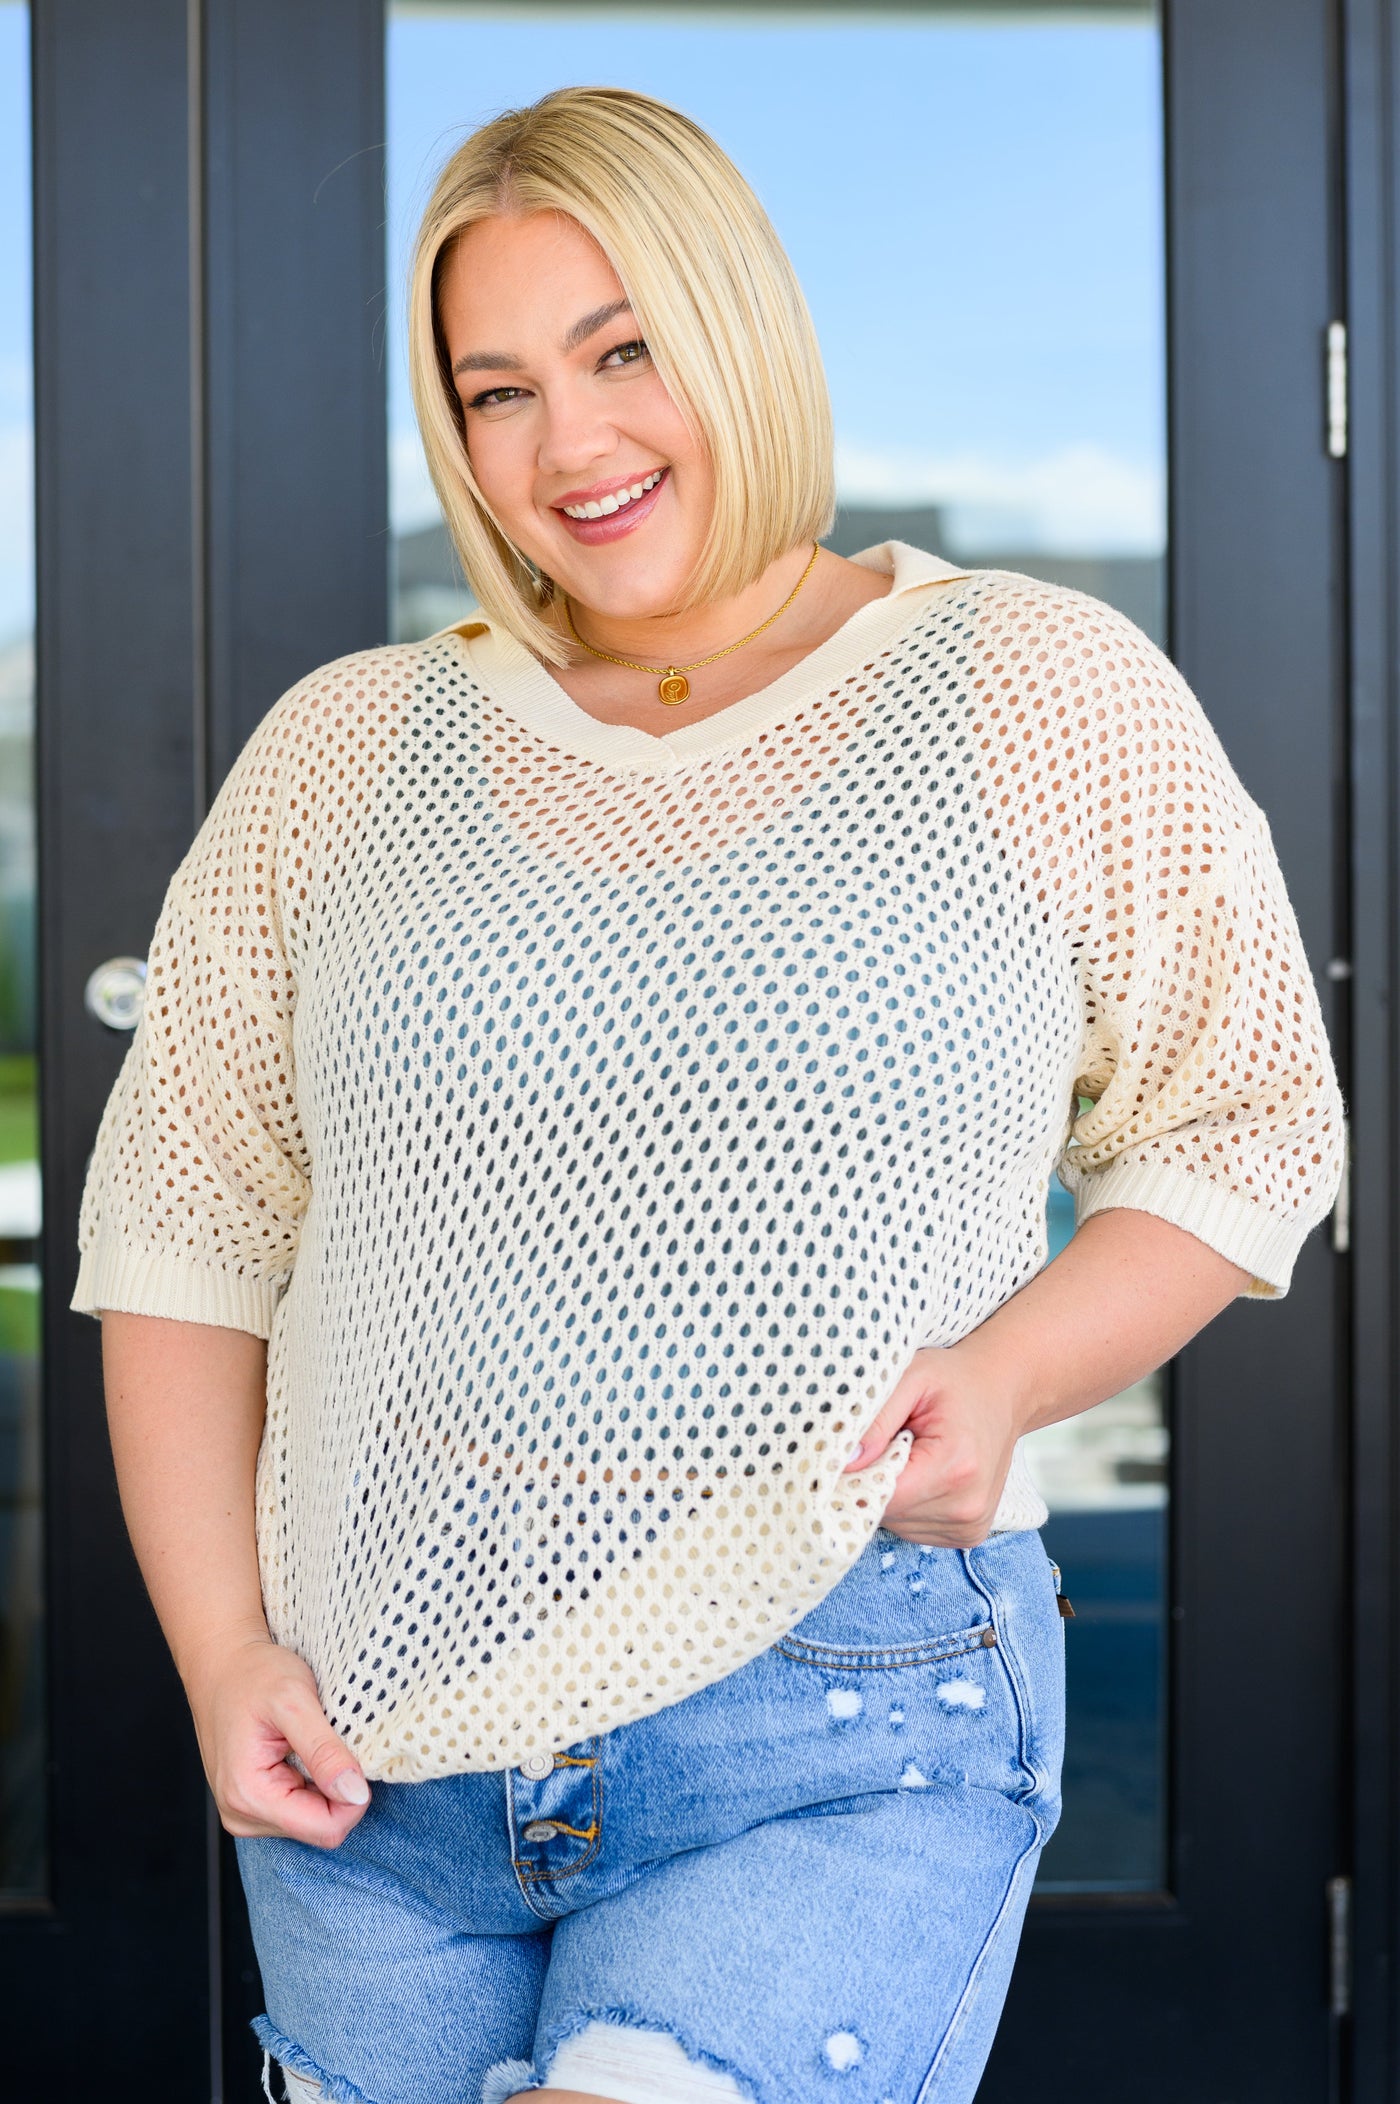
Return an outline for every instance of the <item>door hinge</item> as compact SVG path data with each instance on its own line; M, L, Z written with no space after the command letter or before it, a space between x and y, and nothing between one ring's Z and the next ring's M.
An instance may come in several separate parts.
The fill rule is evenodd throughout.
M1349 1120L1343 1127L1343 1153L1340 1179L1332 1213L1331 1243L1334 1253L1348 1254L1351 1244L1351 1147Z
M1347 327L1344 321L1335 320L1328 325L1326 337L1326 407L1327 451L1332 459L1346 458L1348 450L1348 348Z
M1346 2017L1351 2009L1352 1966L1352 1880L1348 1875L1328 1879L1326 1888L1329 1926L1329 2010L1333 2017Z

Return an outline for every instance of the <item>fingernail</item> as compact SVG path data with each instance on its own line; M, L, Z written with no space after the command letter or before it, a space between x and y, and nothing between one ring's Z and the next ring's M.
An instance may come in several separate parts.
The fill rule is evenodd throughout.
M356 1771L346 1770L336 1777L330 1785L330 1792L342 1802L350 1805L363 1806L370 1801L370 1789L363 1776Z
M864 1451L864 1441L858 1441L852 1449L845 1465L848 1468L854 1465L861 1457Z

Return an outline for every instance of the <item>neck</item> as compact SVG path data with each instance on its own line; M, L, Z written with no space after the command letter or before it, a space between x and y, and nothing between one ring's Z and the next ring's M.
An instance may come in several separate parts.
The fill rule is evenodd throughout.
M575 629L587 642L613 656L640 660L661 666L686 663L728 646L772 616L802 578L813 551L805 543L778 558L752 585L736 595L676 612L644 616L616 615L571 598L569 606Z

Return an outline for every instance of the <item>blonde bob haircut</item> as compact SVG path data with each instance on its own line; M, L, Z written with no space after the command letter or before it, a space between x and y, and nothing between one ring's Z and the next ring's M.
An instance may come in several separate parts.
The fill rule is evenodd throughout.
M615 88L566 88L485 124L452 153L437 178L417 236L410 281L408 326L410 381L429 470L455 549L484 614L549 663L567 664L570 648L540 616L555 588L506 537L475 483L436 308L440 274L455 242L473 223L494 215L553 211L569 216L598 242L625 289L662 382L710 458L715 480L714 512L684 599L691 606L741 592L794 545L825 536L834 516L833 440L829 399L811 317L787 256L754 193L710 136L680 112L647 96Z

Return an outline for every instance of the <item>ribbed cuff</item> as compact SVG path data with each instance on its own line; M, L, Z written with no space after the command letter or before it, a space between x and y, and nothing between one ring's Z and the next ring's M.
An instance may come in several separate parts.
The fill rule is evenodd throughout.
M1207 1179L1161 1164L1111 1163L1104 1168L1062 1178L1075 1198L1077 1226L1094 1214L1119 1207L1148 1212L1190 1232L1222 1256L1252 1273L1243 1297L1274 1298L1286 1295L1297 1255L1309 1230L1308 1225L1284 1220L1256 1201L1243 1199Z
M100 1235L81 1257L76 1287L69 1304L72 1311L95 1316L106 1310L163 1317L247 1331L266 1340L284 1285L241 1276L182 1258L140 1251L112 1235Z

